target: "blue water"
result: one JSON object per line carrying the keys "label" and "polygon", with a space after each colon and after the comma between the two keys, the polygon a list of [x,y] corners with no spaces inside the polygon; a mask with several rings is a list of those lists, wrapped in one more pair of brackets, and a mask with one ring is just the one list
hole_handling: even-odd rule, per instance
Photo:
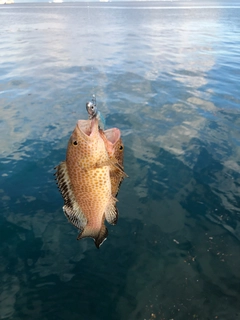
{"label": "blue water", "polygon": [[[72,3],[54,4],[45,3],[5,5],[0,7],[0,196],[1,200],[0,231],[0,319],[79,320],[123,320],[127,319],[166,320],[240,320],[240,314],[240,111],[240,1],[235,1],[173,2]],[[66,146],[77,119],[87,119],[85,104],[95,93],[97,98],[98,107],[105,117],[108,128],[115,126],[121,130],[125,146],[125,170],[130,177],[123,182],[118,198],[119,220],[117,226],[108,226],[110,235],[98,251],[91,239],[76,241],[77,229],[67,222],[62,210],[63,201],[54,181],[54,167],[65,159]]]}

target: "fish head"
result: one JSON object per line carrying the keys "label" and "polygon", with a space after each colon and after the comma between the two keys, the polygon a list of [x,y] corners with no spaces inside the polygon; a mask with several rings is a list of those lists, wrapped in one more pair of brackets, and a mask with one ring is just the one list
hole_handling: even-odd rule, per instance
{"label": "fish head", "polygon": [[95,118],[91,120],[78,120],[75,128],[70,138],[70,141],[69,141],[74,147],[79,146],[83,143],[85,143],[93,141],[98,135],[98,119]]}
{"label": "fish head", "polygon": [[102,135],[101,133],[103,140],[104,140],[106,149],[110,157],[112,157],[115,153],[122,143],[121,137],[121,133],[119,129],[117,128],[112,128],[102,132]]}
{"label": "fish head", "polygon": [[77,161],[81,161],[82,158],[86,160],[91,159],[91,161],[97,161],[96,158],[102,157],[103,153],[107,158],[107,152],[103,141],[99,133],[98,122],[99,122],[97,118],[93,118],[92,120],[78,120],[75,128],[69,140],[67,151],[67,160],[72,162]]}

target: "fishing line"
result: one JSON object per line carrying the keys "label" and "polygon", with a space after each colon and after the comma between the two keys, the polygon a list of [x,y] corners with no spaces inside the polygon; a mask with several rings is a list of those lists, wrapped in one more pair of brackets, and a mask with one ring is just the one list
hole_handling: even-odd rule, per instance
{"label": "fishing line", "polygon": [[90,83],[92,91],[92,101],[96,103],[95,87],[94,82],[94,61],[92,49],[93,47],[93,42],[92,37],[94,33],[92,29],[92,36],[90,30],[90,25],[93,26],[92,21],[90,14],[90,4],[88,0],[87,5],[87,32],[88,48],[87,52],[90,62],[89,70],[90,78]]}
{"label": "fishing line", "polygon": [[[93,47],[92,40],[89,40],[88,44],[89,43],[88,47],[90,46],[89,52],[90,56],[90,61],[92,62],[92,66],[90,68],[90,82],[92,82],[92,91],[93,89],[92,97],[92,101],[88,101],[86,104],[86,108],[89,114],[89,119],[93,119],[95,117],[98,119],[99,123],[99,128],[103,130],[104,130],[105,126],[105,120],[103,116],[97,108],[97,104],[95,91],[94,80],[94,62],[92,49]],[[91,19],[89,7],[89,2],[88,0],[87,17],[88,15],[87,28],[87,35],[89,39],[90,23],[92,28],[93,24],[91,23]],[[94,30],[92,30],[92,36],[94,36]]]}

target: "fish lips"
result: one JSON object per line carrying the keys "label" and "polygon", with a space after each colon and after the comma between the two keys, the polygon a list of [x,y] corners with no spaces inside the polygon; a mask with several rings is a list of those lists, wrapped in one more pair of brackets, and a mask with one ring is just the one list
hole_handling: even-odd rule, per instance
{"label": "fish lips", "polygon": [[110,128],[112,129],[105,130],[104,133],[108,141],[111,142],[114,146],[120,138],[121,137],[121,133],[119,129],[117,128]]}
{"label": "fish lips", "polygon": [[88,141],[94,139],[98,134],[98,120],[99,119],[95,118],[91,120],[79,120],[78,119],[76,128],[78,129],[78,132],[84,140]]}
{"label": "fish lips", "polygon": [[[78,132],[85,141],[90,141],[95,139],[99,134],[99,122],[97,118],[95,118],[91,120],[78,120],[77,123],[77,128]],[[115,147],[117,143],[121,137],[121,133],[119,129],[117,128],[113,128],[103,131],[105,144],[107,151],[110,156],[114,153]]]}
{"label": "fish lips", "polygon": [[115,147],[117,143],[121,137],[121,133],[119,129],[117,128],[112,128],[107,130],[106,131],[105,129],[104,134],[107,140],[107,150],[110,156],[114,153]]}

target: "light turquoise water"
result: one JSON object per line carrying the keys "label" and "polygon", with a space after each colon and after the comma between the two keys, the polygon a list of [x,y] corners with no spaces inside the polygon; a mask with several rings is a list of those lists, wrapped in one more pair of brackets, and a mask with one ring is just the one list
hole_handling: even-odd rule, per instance
{"label": "light turquoise water", "polygon": [[[231,320],[240,319],[240,270],[240,217],[239,213],[240,157],[239,71],[240,67],[240,2],[183,2],[106,3],[18,4],[0,7],[0,148],[1,152],[0,173],[0,193],[1,201],[0,232],[1,238],[0,319],[30,319],[97,319],[156,319],[167,320],[206,319]],[[63,201],[54,181],[54,167],[65,158],[66,146],[77,119],[87,118],[85,104],[95,92],[98,106],[106,119],[107,127],[117,126],[122,132],[125,148],[125,169],[130,177],[123,182],[118,198],[119,220],[117,226],[108,226],[109,235],[107,240],[98,251],[91,239],[76,241],[77,230],[68,223],[62,211]]]}

